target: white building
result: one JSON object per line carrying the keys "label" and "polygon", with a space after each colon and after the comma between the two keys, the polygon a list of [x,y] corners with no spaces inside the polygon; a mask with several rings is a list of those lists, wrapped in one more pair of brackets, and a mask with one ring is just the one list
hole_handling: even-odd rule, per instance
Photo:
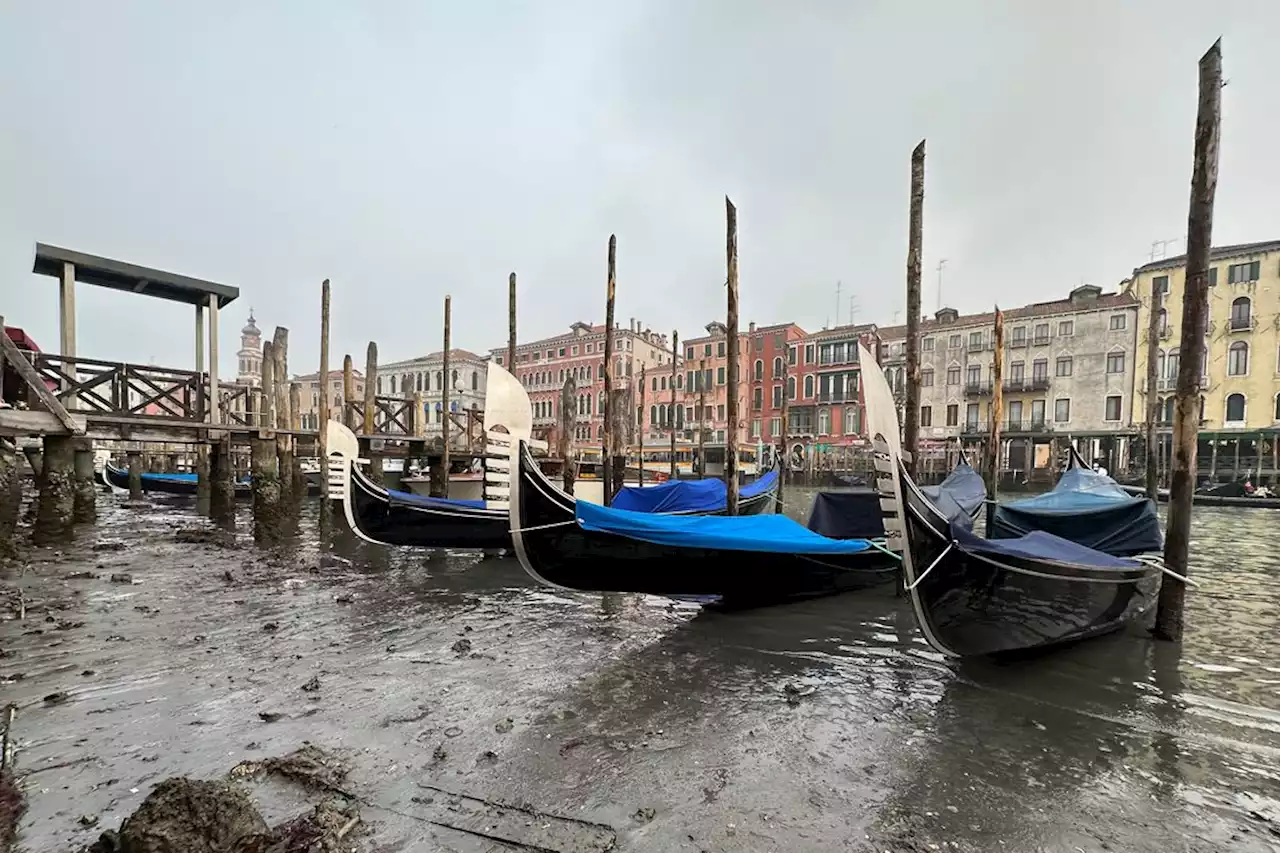
{"label": "white building", "polygon": [[[426,433],[428,437],[440,434],[443,415],[443,391],[445,386],[443,350],[419,357],[378,366],[376,395],[409,399],[421,391],[427,415]],[[487,358],[468,351],[454,348],[450,350],[450,410],[460,414],[468,410],[484,412]]]}

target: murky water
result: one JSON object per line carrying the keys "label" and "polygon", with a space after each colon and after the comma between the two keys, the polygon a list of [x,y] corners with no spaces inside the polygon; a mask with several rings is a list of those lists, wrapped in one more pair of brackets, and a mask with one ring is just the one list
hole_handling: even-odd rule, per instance
{"label": "murky water", "polygon": [[[473,833],[426,822],[418,813],[429,785],[608,825],[624,850],[1272,851],[1280,842],[1280,671],[1276,602],[1280,597],[1280,511],[1197,508],[1193,536],[1195,578],[1183,647],[1153,643],[1140,628],[1021,664],[944,663],[919,638],[909,610],[889,589],[731,615],[634,595],[566,595],[536,587],[512,561],[387,549],[341,539],[323,556],[308,544],[314,518],[304,519],[300,539],[270,553],[175,544],[172,530],[193,524],[187,508],[176,503],[141,512],[109,508],[87,540],[121,537],[125,550],[39,558],[17,583],[27,591],[30,616],[0,625],[4,695],[18,703],[18,757],[32,797],[22,836],[28,851],[65,850],[92,837],[76,820],[89,814],[114,827],[158,780],[177,773],[216,776],[244,758],[290,751],[305,739],[352,754],[354,782],[373,802],[369,850],[499,850]],[[812,494],[791,490],[791,511],[802,515]],[[110,584],[109,573],[130,571],[134,584]],[[65,704],[43,702],[54,691],[67,691]],[[87,568],[98,579],[65,579]],[[315,674],[321,690],[300,689]]]}

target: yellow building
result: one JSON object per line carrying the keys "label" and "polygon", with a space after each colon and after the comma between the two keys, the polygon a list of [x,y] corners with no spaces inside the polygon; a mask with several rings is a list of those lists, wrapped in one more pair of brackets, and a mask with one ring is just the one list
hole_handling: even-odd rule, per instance
{"label": "yellow building", "polygon": [[[1280,323],[1280,240],[1214,248],[1211,253],[1207,352],[1201,384],[1201,440],[1197,458],[1200,475],[1214,480],[1252,478],[1273,481],[1280,466]],[[1160,404],[1158,426],[1166,458],[1178,372],[1186,255],[1151,262],[1136,269],[1126,289],[1140,300],[1137,352],[1132,413],[1135,424],[1145,423],[1149,395],[1154,392]],[[1158,377],[1155,389],[1147,388],[1148,334],[1153,288],[1164,291],[1158,335]]]}

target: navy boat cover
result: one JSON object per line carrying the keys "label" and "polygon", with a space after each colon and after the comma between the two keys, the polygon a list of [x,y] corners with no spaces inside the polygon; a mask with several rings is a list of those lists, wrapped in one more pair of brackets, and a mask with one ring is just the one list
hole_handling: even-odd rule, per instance
{"label": "navy boat cover", "polygon": [[971,531],[969,519],[954,519],[951,524],[951,535],[956,544],[966,552],[997,558],[1002,556],[1065,563],[1101,569],[1116,569],[1131,570],[1142,566],[1137,561],[1120,558],[1043,531],[1034,531],[1016,538],[988,539],[977,536]]}
{"label": "navy boat cover", "polygon": [[749,516],[681,516],[629,511],[604,507],[583,501],[576,501],[577,523],[586,530],[614,535],[665,546],[772,553],[830,555],[861,553],[873,546],[863,540],[838,540],[821,536],[784,515],[768,514]]}
{"label": "navy boat cover", "polygon": [[825,537],[840,539],[863,539],[884,537],[883,516],[878,493],[873,489],[862,488],[848,491],[822,491],[817,494],[807,522],[807,528]]}
{"label": "navy boat cover", "polygon": [[923,487],[921,491],[937,505],[945,504],[940,499],[944,493],[965,513],[972,517],[983,504],[987,496],[985,483],[982,478],[969,464],[965,459],[961,458],[955,468],[939,485]]}
{"label": "navy boat cover", "polygon": [[1117,556],[1128,556],[1162,550],[1163,538],[1155,506],[1149,499],[1131,495],[1108,476],[1082,467],[1073,467],[1065,471],[1055,488],[1042,495],[1001,505],[996,508],[988,535],[989,539],[1005,539],[1019,537],[1035,531],[1047,532],[1094,550]]}
{"label": "navy boat cover", "polygon": [[[613,508],[636,512],[651,513],[700,512],[705,513],[724,510],[727,500],[727,486],[722,479],[671,480],[661,485],[623,487],[611,503]],[[778,477],[777,470],[771,470],[751,484],[741,486],[739,493],[740,500],[760,495],[774,487]]]}
{"label": "navy boat cover", "polygon": [[409,492],[394,490],[387,490],[388,495],[392,502],[440,510],[456,509],[460,508],[483,509],[486,505],[484,500],[466,500],[426,497]]}

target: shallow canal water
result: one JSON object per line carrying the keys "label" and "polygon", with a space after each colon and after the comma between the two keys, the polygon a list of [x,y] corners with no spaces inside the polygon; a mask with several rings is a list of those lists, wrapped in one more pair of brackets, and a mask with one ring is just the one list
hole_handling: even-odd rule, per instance
{"label": "shallow canal water", "polygon": [[[306,511],[298,540],[275,550],[176,544],[173,531],[197,523],[182,502],[124,511],[102,497],[102,521],[82,542],[122,539],[121,550],[37,552],[28,572],[6,580],[27,593],[29,617],[0,623],[0,680],[6,699],[18,702],[18,760],[31,798],[20,841],[29,852],[73,850],[133,810],[155,782],[174,774],[218,776],[240,760],[288,752],[308,740],[351,756],[353,784],[366,796],[366,850],[526,850],[422,814],[437,788],[609,827],[620,850],[1092,851],[1280,850],[1280,556],[1280,511],[1197,508],[1193,533],[1194,575],[1203,585],[1189,595],[1188,632],[1181,647],[1149,641],[1141,628],[1015,665],[943,662],[920,639],[909,608],[888,589],[732,615],[635,595],[569,595],[539,588],[511,560],[388,549],[338,538],[331,553],[313,547],[314,504]],[[604,850],[597,829],[568,830],[548,850]],[[812,495],[792,490],[792,511],[802,516]],[[132,584],[109,582],[119,571],[132,574]],[[93,830],[79,825],[81,815],[100,818]]]}

